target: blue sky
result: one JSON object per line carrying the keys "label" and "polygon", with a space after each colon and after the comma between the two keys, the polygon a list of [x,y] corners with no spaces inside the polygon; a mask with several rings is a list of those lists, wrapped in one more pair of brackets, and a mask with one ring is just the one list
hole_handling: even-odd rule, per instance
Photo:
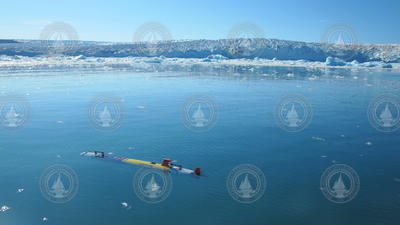
{"label": "blue sky", "polygon": [[328,1],[306,0],[250,0],[246,1],[238,0],[205,0],[201,1],[187,0],[147,0],[143,1],[127,0],[98,1],[90,0],[52,0],[36,1],[20,0],[18,1],[2,1],[0,8],[0,38],[38,39],[42,30],[47,23],[54,21],[62,21],[70,24],[77,30],[80,40],[119,41],[132,41],[134,32],[141,24],[152,21],[161,23],[168,28],[174,39],[217,39],[226,38],[231,28],[238,23],[249,22],[257,24],[264,32],[266,37],[290,40],[307,41],[320,41],[323,34],[331,25],[339,22],[351,25],[356,32],[359,43],[400,43],[400,1],[391,0],[369,1],[334,0]]}

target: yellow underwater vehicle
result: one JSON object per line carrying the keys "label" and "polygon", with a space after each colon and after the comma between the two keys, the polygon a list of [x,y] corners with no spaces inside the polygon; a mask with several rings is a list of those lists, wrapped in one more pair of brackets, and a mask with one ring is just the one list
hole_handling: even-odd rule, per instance
{"label": "yellow underwater vehicle", "polygon": [[190,169],[184,168],[180,165],[175,165],[177,164],[172,163],[172,160],[165,158],[163,159],[162,163],[158,163],[129,158],[115,156],[113,155],[106,155],[104,152],[100,151],[94,151],[90,152],[82,152],[81,155],[84,156],[91,157],[104,160],[116,161],[124,163],[136,165],[151,168],[162,170],[165,172],[176,172],[178,173],[192,175],[197,176],[201,176],[201,169],[199,168],[195,168],[194,170]]}

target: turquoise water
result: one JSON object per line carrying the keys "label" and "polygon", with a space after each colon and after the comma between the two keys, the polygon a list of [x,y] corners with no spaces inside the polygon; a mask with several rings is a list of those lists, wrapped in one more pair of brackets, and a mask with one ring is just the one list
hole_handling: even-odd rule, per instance
{"label": "turquoise water", "polygon": [[[0,93],[3,99],[10,94],[22,96],[30,106],[30,117],[23,126],[15,129],[1,128],[0,133],[0,206],[7,205],[12,209],[0,213],[0,224],[9,225],[32,224],[96,224],[100,225],[119,224],[247,224],[333,224],[398,224],[400,205],[400,145],[399,131],[381,133],[370,124],[367,113],[370,102],[381,94],[399,94],[400,74],[392,71],[362,72],[342,70],[316,71],[291,68],[268,68],[262,73],[228,72],[164,72],[154,73],[108,72],[96,73],[68,72],[12,74],[2,74],[0,78]],[[164,156],[174,159],[187,168],[201,167],[207,176],[196,179],[184,175],[172,174],[173,187],[168,198],[157,204],[146,203],[135,195],[132,184],[135,174],[139,170],[137,166],[92,160],[79,155],[82,151],[102,150],[120,156],[160,162]],[[320,180],[324,170],[336,163],[349,165],[357,172],[361,186],[355,198],[344,204],[337,204],[325,198],[320,189]],[[253,164],[264,173],[266,180],[265,192],[258,200],[250,204],[244,204],[234,200],[228,192],[226,183],[229,172],[239,164]],[[75,197],[63,204],[52,203],[42,195],[39,183],[43,171],[55,164],[63,164],[72,167],[79,179],[79,189]],[[274,113],[281,98],[288,93],[296,93],[307,99],[313,112],[311,123],[300,132],[288,132],[278,126]],[[195,95],[205,95],[214,100],[218,117],[213,127],[203,132],[195,132],[185,126],[182,113],[185,102]],[[122,100],[122,118],[118,128],[102,131],[93,126],[88,115],[90,104],[96,96],[113,96]],[[121,206],[122,201],[128,203],[130,207]],[[23,192],[17,194],[17,188],[24,188]]]}

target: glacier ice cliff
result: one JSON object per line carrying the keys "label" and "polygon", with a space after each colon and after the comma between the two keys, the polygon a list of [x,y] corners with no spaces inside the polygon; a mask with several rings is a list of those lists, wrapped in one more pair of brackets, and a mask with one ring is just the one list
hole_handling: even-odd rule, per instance
{"label": "glacier ice cliff", "polygon": [[[119,43],[103,42],[81,41],[64,41],[60,45],[65,47],[62,52],[63,55],[71,56],[94,57],[149,57],[164,56],[168,58],[206,58],[211,55],[217,55],[221,58],[236,59],[240,58],[255,59],[253,58],[284,60],[301,60],[321,62],[325,62],[328,57],[340,59],[347,62],[356,61],[361,63],[365,62],[378,61],[389,63],[400,63],[400,44],[361,44],[355,45],[320,43],[309,43],[303,42],[272,39],[257,38],[255,39],[237,39],[203,40],[163,41],[148,43]],[[8,42],[0,42],[0,55],[15,56],[38,56],[49,55],[49,49],[60,46],[59,41],[19,40],[11,40]]]}

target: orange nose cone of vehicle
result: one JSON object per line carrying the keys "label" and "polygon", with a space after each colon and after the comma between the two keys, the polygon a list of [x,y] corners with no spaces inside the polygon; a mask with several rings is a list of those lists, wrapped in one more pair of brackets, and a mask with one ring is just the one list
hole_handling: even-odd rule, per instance
{"label": "orange nose cone of vehicle", "polygon": [[200,176],[201,172],[201,169],[200,168],[196,168],[194,171],[195,174],[199,176]]}
{"label": "orange nose cone of vehicle", "polygon": [[171,160],[166,158],[164,160],[163,158],[162,166],[169,167],[170,165]]}

